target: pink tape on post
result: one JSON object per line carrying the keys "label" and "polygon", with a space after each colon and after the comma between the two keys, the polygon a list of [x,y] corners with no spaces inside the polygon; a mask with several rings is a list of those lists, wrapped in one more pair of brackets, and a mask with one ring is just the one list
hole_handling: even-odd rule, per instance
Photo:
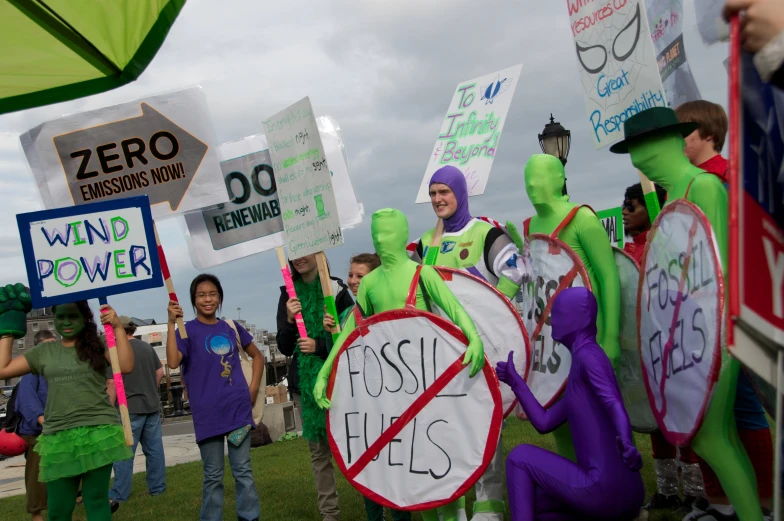
{"label": "pink tape on post", "polygon": [[[293,280],[288,266],[281,268],[281,270],[287,292],[290,299],[297,297]],[[300,312],[295,315],[295,321],[299,334],[301,338],[306,338],[308,337],[303,317]]]}
{"label": "pink tape on post", "polygon": [[128,406],[124,385],[122,374],[118,372],[119,373],[113,373],[114,383],[118,404]]}
{"label": "pink tape on post", "polygon": [[[121,372],[113,372],[114,384],[116,392],[116,396],[118,404],[127,406],[127,399],[125,391],[124,384]],[[107,345],[108,350],[116,349],[116,339],[113,326],[110,324],[104,324],[104,328]]]}

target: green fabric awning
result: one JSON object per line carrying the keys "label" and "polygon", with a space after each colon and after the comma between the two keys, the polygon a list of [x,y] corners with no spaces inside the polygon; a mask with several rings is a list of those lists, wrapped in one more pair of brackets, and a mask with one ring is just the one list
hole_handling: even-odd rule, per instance
{"label": "green fabric awning", "polygon": [[135,80],[146,68],[160,47],[186,0],[0,0],[0,114],[66,101],[110,90]]}

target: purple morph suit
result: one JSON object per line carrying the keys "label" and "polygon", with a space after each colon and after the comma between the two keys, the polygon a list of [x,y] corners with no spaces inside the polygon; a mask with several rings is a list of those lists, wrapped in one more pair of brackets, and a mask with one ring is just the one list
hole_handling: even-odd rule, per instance
{"label": "purple morph suit", "polygon": [[554,301],[551,315],[553,338],[570,349],[572,363],[564,396],[547,411],[541,406],[517,372],[506,368],[514,368],[511,352],[507,362],[499,362],[497,368],[498,378],[511,386],[531,423],[542,434],[550,432],[568,420],[572,432],[577,463],[542,448],[525,444],[518,446],[509,454],[506,464],[508,493],[513,521],[602,519],[607,520],[631,520],[637,516],[644,500],[644,486],[639,470],[642,466],[642,458],[633,444],[630,422],[624,407],[615,375],[609,360],[596,340],[597,301],[590,291],[582,287],[565,289]]}
{"label": "purple morph suit", "polygon": [[454,213],[451,217],[444,219],[444,230],[449,233],[458,231],[465,227],[472,218],[469,210],[467,185],[465,175],[456,167],[448,165],[437,170],[433,175],[429,183],[430,186],[437,183],[446,185],[452,190],[456,197],[457,207]]}

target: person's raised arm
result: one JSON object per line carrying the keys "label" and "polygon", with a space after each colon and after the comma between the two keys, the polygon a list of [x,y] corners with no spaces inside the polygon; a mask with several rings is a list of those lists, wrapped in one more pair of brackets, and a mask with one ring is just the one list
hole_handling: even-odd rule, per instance
{"label": "person's raised arm", "polygon": [[474,324],[470,317],[454,295],[441,278],[435,269],[429,266],[423,266],[420,273],[421,279],[428,294],[435,302],[463,332],[466,336],[469,342],[464,360],[465,364],[471,363],[470,374],[472,378],[482,369],[485,361],[483,344]]}
{"label": "person's raised arm", "polygon": [[541,434],[545,434],[551,432],[567,421],[567,412],[566,401],[561,399],[548,409],[544,408],[535,397],[523,379],[515,369],[513,359],[514,352],[510,352],[506,362],[497,362],[496,373],[499,380],[510,386],[529,420],[536,430]]}
{"label": "person's raised arm", "polygon": [[30,295],[26,287],[20,283],[0,287],[0,380],[20,376],[31,372],[31,368],[26,357],[22,355],[12,360],[12,351],[14,339],[23,338],[26,333],[26,315],[32,308],[32,303]]}
{"label": "person's raised arm", "polygon": [[620,282],[613,251],[606,232],[600,221],[590,209],[582,207],[574,217],[574,223],[577,224],[580,242],[586,254],[598,281],[599,287],[599,304],[602,314],[601,335],[596,339],[611,361],[613,368],[617,367],[620,357],[619,333],[620,311]]}
{"label": "person's raised arm", "polygon": [[[134,353],[131,347],[124,329],[116,313],[112,307],[108,305],[103,305],[100,307],[101,313],[101,321],[104,325],[108,324],[113,327],[116,343],[117,352],[121,373],[127,374],[133,371],[134,365]],[[111,363],[109,350],[107,349],[105,353],[105,358],[107,362]]]}
{"label": "person's raised arm", "polygon": [[580,358],[579,362],[573,361],[573,368],[577,368],[578,374],[570,373],[570,377],[580,378],[587,384],[604,408],[610,418],[615,429],[618,449],[619,453],[630,470],[639,470],[642,466],[642,457],[634,446],[632,431],[629,418],[622,399],[615,374],[606,356],[599,350],[589,346],[581,350],[578,355]]}
{"label": "person's raised arm", "polygon": [[301,305],[298,299],[289,299],[283,287],[279,301],[276,320],[277,324],[276,340],[279,351],[285,356],[293,356],[297,345],[298,333],[292,310],[301,310]]}
{"label": "person's raised arm", "polygon": [[517,239],[513,239],[511,234],[515,233],[519,236],[517,230],[513,226],[509,236],[497,228],[491,228],[486,238],[485,249],[486,264],[498,279],[496,288],[508,298],[512,300],[520,289],[521,285],[529,281],[531,277],[531,270],[525,260],[517,243]]}
{"label": "person's raised arm", "polygon": [[[335,359],[339,355],[342,346],[347,338],[356,327],[355,315],[352,312],[349,316],[342,330],[317,376],[317,380],[313,390],[313,396],[318,406],[323,409],[329,409],[331,405],[330,400],[326,398],[326,390]],[[361,310],[367,310],[371,308],[365,287],[360,283],[357,299],[357,304]]]}
{"label": "person's raised arm", "polygon": [[181,364],[183,357],[182,353],[178,350],[178,340],[175,326],[177,318],[183,317],[183,312],[181,307],[176,301],[170,300],[167,309],[168,318],[167,327],[167,341],[166,345],[167,363],[170,369],[177,369]]}

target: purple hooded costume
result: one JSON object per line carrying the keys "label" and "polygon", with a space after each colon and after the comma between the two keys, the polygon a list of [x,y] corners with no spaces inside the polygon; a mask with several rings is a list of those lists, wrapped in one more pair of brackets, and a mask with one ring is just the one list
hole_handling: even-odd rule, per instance
{"label": "purple hooded costume", "polygon": [[506,465],[508,494],[513,521],[597,519],[627,521],[636,517],[643,503],[644,487],[639,471],[643,460],[633,444],[631,427],[609,359],[596,341],[597,301],[590,291],[582,287],[565,289],[554,301],[552,311],[553,338],[570,349],[572,363],[564,396],[547,411],[541,406],[521,377],[514,371],[511,354],[508,362],[499,362],[497,369],[498,378],[511,386],[531,423],[541,433],[549,433],[568,420],[573,436],[577,463],[544,449],[526,444],[518,446],[509,454]]}
{"label": "purple hooded costume", "polygon": [[449,233],[457,232],[467,225],[472,218],[469,210],[467,185],[465,175],[457,168],[453,166],[444,166],[436,171],[430,179],[429,186],[436,184],[443,184],[449,187],[454,194],[457,202],[457,208],[452,216],[444,220],[444,230]]}

